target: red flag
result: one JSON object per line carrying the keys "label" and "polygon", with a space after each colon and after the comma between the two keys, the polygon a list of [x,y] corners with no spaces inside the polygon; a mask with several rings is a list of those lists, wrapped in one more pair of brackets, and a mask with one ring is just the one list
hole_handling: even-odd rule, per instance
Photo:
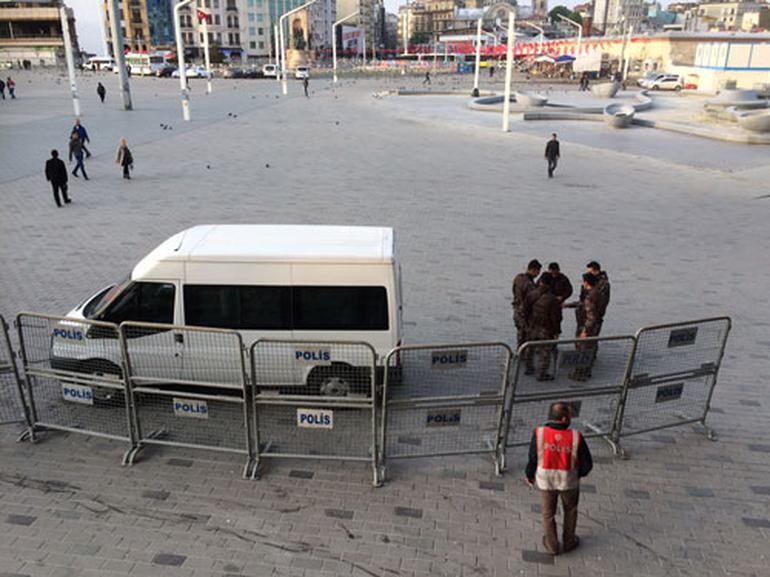
{"label": "red flag", "polygon": [[196,8],[196,15],[199,23],[201,23],[205,20],[209,23],[211,23],[212,19],[212,18],[211,14],[200,8]]}

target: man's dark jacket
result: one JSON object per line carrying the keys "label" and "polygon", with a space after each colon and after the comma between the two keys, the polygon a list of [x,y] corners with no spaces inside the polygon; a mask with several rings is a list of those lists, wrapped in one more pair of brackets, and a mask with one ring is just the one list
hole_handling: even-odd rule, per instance
{"label": "man's dark jacket", "polygon": [[559,142],[555,140],[549,140],[546,146],[545,152],[545,156],[549,159],[554,159],[560,156]]}
{"label": "man's dark jacket", "polygon": [[52,158],[47,160],[45,169],[46,179],[51,182],[59,185],[68,183],[68,175],[65,163],[59,158]]}

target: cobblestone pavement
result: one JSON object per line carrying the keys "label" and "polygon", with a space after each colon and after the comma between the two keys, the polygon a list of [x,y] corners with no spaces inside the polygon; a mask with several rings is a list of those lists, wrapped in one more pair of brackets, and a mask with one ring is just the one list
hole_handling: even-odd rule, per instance
{"label": "cobblestone pavement", "polygon": [[[97,289],[120,278],[157,243],[183,228],[200,223],[317,223],[393,225],[403,263],[407,342],[513,341],[510,313],[510,280],[531,257],[558,261],[574,282],[587,259],[599,259],[612,277],[613,299],[604,328],[605,334],[627,334],[646,324],[729,313],[735,322],[709,423],[721,436],[713,443],[689,426],[626,439],[631,460],[616,460],[601,441],[590,442],[598,465],[583,485],[578,550],[552,559],[541,551],[537,495],[522,484],[523,450],[509,452],[510,472],[498,479],[489,460],[481,457],[397,461],[389,467],[389,483],[374,490],[367,465],[277,460],[259,482],[240,479],[241,459],[181,449],[152,449],[133,467],[121,467],[122,443],[72,434],[49,433],[36,445],[15,442],[16,426],[0,427],[0,576],[194,576],[333,575],[376,576],[637,575],[642,576],[767,575],[770,522],[769,332],[770,244],[767,149],[708,143],[692,137],[634,129],[617,133],[597,124],[513,122],[511,134],[502,134],[496,117],[468,111],[460,97],[378,98],[373,93],[398,86],[418,87],[420,78],[344,82],[334,90],[326,80],[312,80],[310,100],[291,82],[289,98],[278,98],[278,85],[270,81],[217,81],[213,96],[203,96],[203,85],[194,85],[192,123],[182,124],[174,80],[135,79],[135,112],[119,111],[114,77],[107,77],[108,101],[102,108],[95,97],[95,78],[82,78],[83,120],[92,138],[91,180],[71,179],[72,206],[57,209],[41,170],[52,146],[64,150],[72,114],[65,81],[50,74],[17,78],[19,100],[0,102],[0,310],[7,318],[22,310],[63,313]],[[548,134],[562,132],[562,161],[553,180],[546,179],[542,150]],[[137,166],[132,181],[123,181],[113,158],[119,136],[127,136]],[[435,79],[434,89],[470,84],[467,77]]]}

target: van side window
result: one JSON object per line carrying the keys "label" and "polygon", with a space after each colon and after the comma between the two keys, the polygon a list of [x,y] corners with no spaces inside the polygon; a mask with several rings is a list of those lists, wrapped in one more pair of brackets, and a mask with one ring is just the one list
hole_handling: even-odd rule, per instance
{"label": "van side window", "polygon": [[172,324],[174,319],[175,285],[166,283],[136,282],[127,287],[103,313],[100,320],[117,324],[126,321],[147,322],[167,324]]}
{"label": "van side window", "polygon": [[243,286],[207,285],[184,285],[184,296],[185,323],[194,326],[225,328],[240,330],[290,330],[290,288],[283,286]]}
{"label": "van side window", "polygon": [[387,293],[385,287],[367,286],[342,287],[338,286],[294,286],[293,291],[293,330],[324,330],[349,331],[385,330],[389,328]]}

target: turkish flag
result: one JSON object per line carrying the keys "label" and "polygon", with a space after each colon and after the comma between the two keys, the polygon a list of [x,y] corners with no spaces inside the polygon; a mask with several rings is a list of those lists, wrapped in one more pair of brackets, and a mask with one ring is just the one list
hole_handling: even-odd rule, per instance
{"label": "turkish flag", "polygon": [[200,23],[204,21],[205,20],[209,23],[210,23],[212,18],[211,14],[206,12],[206,11],[199,8],[196,8],[196,15],[199,22]]}

